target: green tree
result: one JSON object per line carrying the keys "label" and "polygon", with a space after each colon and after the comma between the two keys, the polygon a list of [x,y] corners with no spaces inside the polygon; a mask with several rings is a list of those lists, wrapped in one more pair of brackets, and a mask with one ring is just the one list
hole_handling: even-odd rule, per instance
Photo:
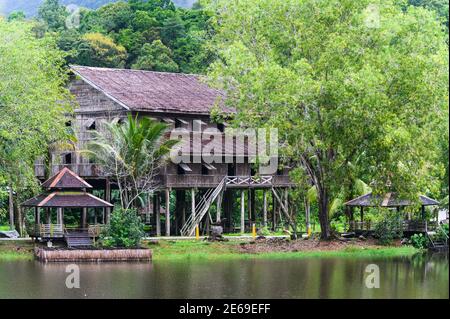
{"label": "green tree", "polygon": [[104,67],[116,67],[120,68],[125,66],[127,55],[126,49],[122,46],[117,44],[110,38],[99,33],[89,33],[82,36],[82,40],[79,45],[77,59],[82,65]]}
{"label": "green tree", "polygon": [[[9,193],[16,204],[38,189],[38,184],[34,174],[34,161],[39,157],[46,155],[46,151],[51,143],[58,140],[66,140],[68,136],[65,130],[65,114],[70,112],[69,102],[71,97],[65,87],[67,75],[63,67],[64,63],[63,54],[58,50],[54,39],[47,37],[36,39],[32,32],[33,23],[15,21],[7,23],[0,17],[0,180],[13,191]],[[16,209],[16,223],[19,219],[17,205],[10,205],[10,209]]]}
{"label": "green tree", "polygon": [[47,24],[49,29],[53,31],[60,30],[65,28],[65,21],[68,15],[68,13],[63,5],[60,5],[59,0],[45,0],[39,8],[38,13],[38,19],[42,20]]}
{"label": "green tree", "polygon": [[25,20],[26,16],[24,12],[22,11],[14,11],[10,13],[8,17],[8,22],[10,22],[14,20]]}
{"label": "green tree", "polygon": [[132,66],[132,68],[137,69],[172,72],[178,72],[178,66],[172,59],[172,52],[159,40],[154,40],[151,45],[147,43],[143,45],[139,56],[136,61]]}
{"label": "green tree", "polygon": [[171,148],[177,141],[163,139],[163,135],[168,126],[145,117],[141,118],[134,118],[129,115],[127,120],[123,124],[115,123],[104,123],[102,128],[97,132],[93,141],[89,143],[87,153],[96,159],[102,166],[106,174],[110,176],[116,181],[119,188],[122,207],[126,210],[133,206],[137,207],[142,195],[153,191],[157,185],[155,178],[156,174],[169,152]]}
{"label": "green tree", "polygon": [[215,23],[217,34],[213,42],[220,58],[212,67],[210,74],[213,83],[229,91],[228,102],[239,109],[236,122],[252,127],[278,127],[283,154],[306,174],[317,191],[320,224],[323,238],[330,238],[329,212],[332,201],[341,191],[348,178],[354,178],[352,165],[364,165],[356,170],[366,172],[369,183],[375,193],[395,190],[402,196],[413,199],[421,192],[436,184],[434,171],[438,149],[436,145],[436,124],[448,111],[448,49],[440,23],[430,11],[414,7],[402,8],[396,1],[308,0],[276,0],[224,1],[211,1],[210,10],[216,14]]}

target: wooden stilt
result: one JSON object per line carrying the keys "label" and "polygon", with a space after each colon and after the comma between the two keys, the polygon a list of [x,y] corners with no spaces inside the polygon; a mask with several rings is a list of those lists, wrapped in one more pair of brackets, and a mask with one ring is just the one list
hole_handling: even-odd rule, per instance
{"label": "wooden stilt", "polygon": [[273,202],[272,207],[273,207],[272,212],[272,231],[276,231],[277,223],[277,206],[276,199],[273,195],[272,198]]}
{"label": "wooden stilt", "polygon": [[221,219],[221,210],[222,198],[222,194],[219,194],[217,198],[216,207],[217,212],[216,213],[216,223],[220,223]]}
{"label": "wooden stilt", "polygon": [[360,219],[361,223],[363,222],[364,218],[364,208],[362,205],[360,208]]}
{"label": "wooden stilt", "polygon": [[166,230],[165,234],[166,236],[170,236],[170,189],[167,188],[165,191],[165,198],[166,212],[165,217],[166,221],[165,222],[166,226]]}
{"label": "wooden stilt", "polygon": [[249,212],[250,218],[249,216],[250,224],[252,224],[252,222],[256,222],[256,208],[255,193],[255,189],[251,188],[249,191]]}
{"label": "wooden stilt", "polygon": [[241,234],[244,234],[245,232],[245,192],[243,189],[241,192],[241,231],[240,229]]}
{"label": "wooden stilt", "polygon": [[160,195],[159,193],[155,193],[154,196],[154,208],[155,218],[156,230],[156,234],[158,237],[161,236],[161,229],[160,210]]}
{"label": "wooden stilt", "polygon": [[267,192],[264,188],[263,193],[263,227],[267,227]]}
{"label": "wooden stilt", "polygon": [[[111,185],[109,180],[107,177],[105,184],[105,201],[110,202],[111,202]],[[109,224],[110,221],[111,209],[112,208],[109,207],[105,208],[105,220],[106,224]]]}
{"label": "wooden stilt", "polygon": [[194,220],[196,213],[195,205],[196,207],[195,198],[195,190],[193,187],[191,190],[191,209],[192,217]]}

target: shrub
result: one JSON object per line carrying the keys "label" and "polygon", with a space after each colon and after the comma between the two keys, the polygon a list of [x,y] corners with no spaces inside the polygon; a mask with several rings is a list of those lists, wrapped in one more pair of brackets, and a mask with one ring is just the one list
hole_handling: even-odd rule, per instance
{"label": "shrub", "polygon": [[102,245],[108,247],[138,247],[144,235],[144,226],[134,209],[125,210],[121,209],[116,209],[112,214],[110,223],[101,237]]}
{"label": "shrub", "polygon": [[422,234],[415,234],[410,238],[409,243],[414,247],[420,249],[426,249],[428,246],[428,239]]}
{"label": "shrub", "polygon": [[388,245],[392,243],[394,239],[400,239],[403,234],[401,221],[397,213],[387,213],[375,226],[374,234],[376,238],[378,238],[379,243],[383,245]]}

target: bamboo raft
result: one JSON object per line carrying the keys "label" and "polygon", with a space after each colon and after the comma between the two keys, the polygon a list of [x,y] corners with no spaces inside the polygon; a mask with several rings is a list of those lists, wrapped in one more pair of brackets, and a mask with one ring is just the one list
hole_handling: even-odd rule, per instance
{"label": "bamboo raft", "polygon": [[112,262],[135,261],[151,261],[152,257],[152,253],[150,249],[78,249],[74,250],[64,249],[55,249],[35,248],[35,257],[39,260],[45,262]]}

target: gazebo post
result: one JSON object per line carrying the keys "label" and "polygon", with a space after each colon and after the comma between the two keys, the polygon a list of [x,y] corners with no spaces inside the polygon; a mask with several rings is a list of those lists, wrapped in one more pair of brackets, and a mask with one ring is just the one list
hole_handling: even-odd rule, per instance
{"label": "gazebo post", "polygon": [[47,224],[51,224],[51,210],[50,208],[46,208],[46,212]]}
{"label": "gazebo post", "polygon": [[81,223],[81,228],[86,228],[87,220],[87,209],[85,206],[83,209],[82,207]]}
{"label": "gazebo post", "polygon": [[360,206],[360,220],[362,224],[364,217],[364,207],[362,206]]}
{"label": "gazebo post", "polygon": [[62,216],[63,212],[63,208],[59,207],[57,209],[57,224],[63,224],[63,220]]}

